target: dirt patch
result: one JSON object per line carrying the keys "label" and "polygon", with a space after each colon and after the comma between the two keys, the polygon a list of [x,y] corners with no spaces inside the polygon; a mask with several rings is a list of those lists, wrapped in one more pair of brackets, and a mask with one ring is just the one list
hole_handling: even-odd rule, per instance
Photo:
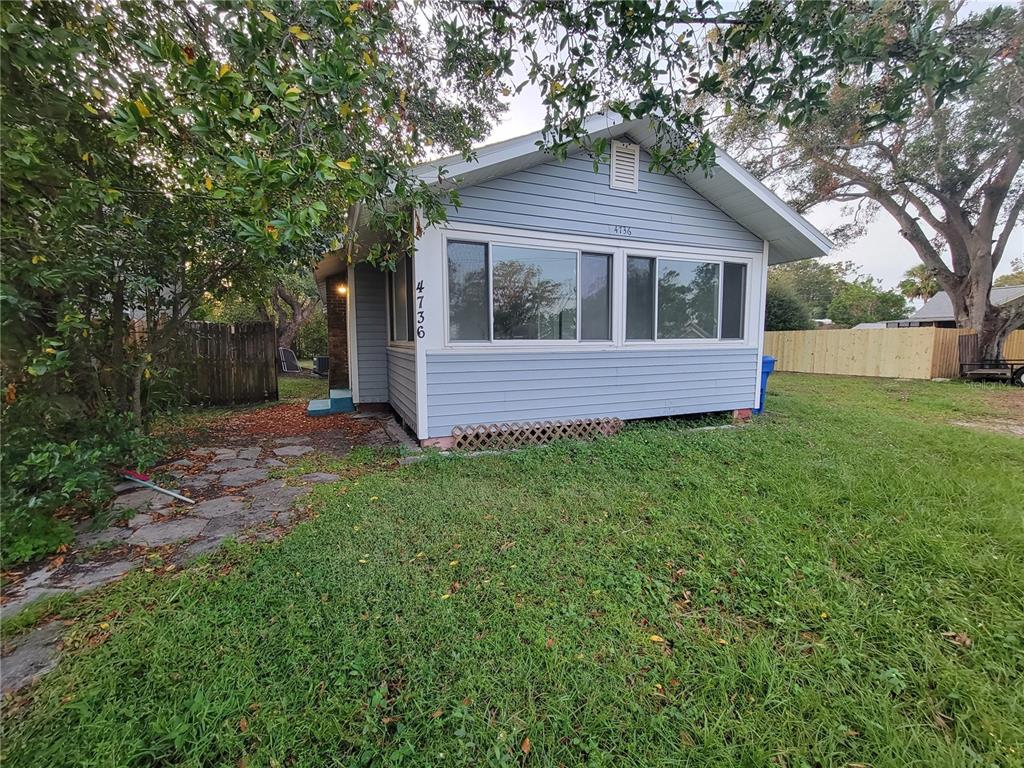
{"label": "dirt patch", "polygon": [[1024,437],[1024,388],[1008,386],[1003,389],[988,394],[985,398],[985,403],[996,416],[990,418],[953,421],[954,425],[963,427]]}

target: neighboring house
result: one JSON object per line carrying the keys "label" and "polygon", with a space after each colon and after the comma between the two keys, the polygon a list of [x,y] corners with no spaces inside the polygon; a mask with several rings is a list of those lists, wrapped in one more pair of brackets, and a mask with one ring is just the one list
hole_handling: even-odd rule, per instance
{"label": "neighboring house", "polygon": [[359,406],[388,402],[423,444],[449,445],[456,426],[610,417],[629,419],[751,409],[758,401],[767,266],[829,254],[831,242],[722,151],[710,177],[699,169],[680,177],[648,172],[651,123],[592,116],[587,130],[614,139],[610,160],[595,171],[591,157],[579,153],[562,162],[537,149],[539,133],[481,148],[475,161],[453,158],[426,164],[417,171],[422,179],[435,183],[443,165],[458,188],[461,205],[447,209],[448,222],[425,230],[392,275],[380,272],[354,255],[352,266],[332,254],[317,267],[317,279],[326,284],[333,370],[350,374],[352,397]]}
{"label": "neighboring house", "polygon": [[[940,292],[932,297],[918,310],[911,317],[904,320],[887,321],[886,326],[892,328],[917,327],[929,327],[956,328],[956,323],[951,300],[946,292]],[[994,306],[999,306],[1024,295],[1024,285],[1017,286],[991,287],[990,300]]]}
{"label": "neighboring house", "polygon": [[887,328],[890,322],[898,322],[896,321],[878,321],[876,322],[862,322],[852,327],[852,330],[883,329]]}

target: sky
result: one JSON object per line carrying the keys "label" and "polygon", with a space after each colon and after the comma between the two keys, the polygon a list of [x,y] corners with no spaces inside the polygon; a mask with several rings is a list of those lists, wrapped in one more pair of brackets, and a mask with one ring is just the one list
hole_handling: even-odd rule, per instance
{"label": "sky", "polygon": [[[851,261],[859,267],[861,273],[879,279],[883,287],[890,289],[895,288],[906,270],[920,263],[915,251],[903,238],[895,221],[885,211],[880,211],[868,225],[864,234],[858,239],[835,251],[828,259],[832,261]],[[539,89],[535,86],[529,86],[509,100],[509,108],[500,123],[495,127],[485,143],[491,143],[532,133],[543,127],[544,109]],[[823,231],[850,220],[853,214],[844,213],[845,205],[838,203],[826,203],[815,207],[806,215],[809,221]],[[1015,229],[1008,244],[997,275],[1010,272],[1010,259],[1024,256],[1024,226],[1019,224]]]}

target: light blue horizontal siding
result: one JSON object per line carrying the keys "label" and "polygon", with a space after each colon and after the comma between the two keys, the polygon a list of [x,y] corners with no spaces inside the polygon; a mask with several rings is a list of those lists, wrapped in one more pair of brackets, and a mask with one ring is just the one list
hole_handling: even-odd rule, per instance
{"label": "light blue horizontal siding", "polygon": [[641,152],[639,190],[634,192],[610,189],[608,164],[603,162],[595,174],[591,159],[581,155],[570,156],[565,162],[552,161],[459,190],[460,206],[448,206],[447,213],[449,221],[503,226],[539,231],[624,238],[614,231],[615,225],[632,227],[632,240],[745,251],[761,251],[762,241],[675,176],[652,173],[646,169],[651,159]]}
{"label": "light blue horizontal siding", "polygon": [[355,295],[357,365],[359,385],[359,403],[383,403],[389,401],[388,378],[388,363],[386,355],[387,336],[386,305],[386,277],[381,271],[363,262],[356,266]]}
{"label": "light blue horizontal siding", "polygon": [[554,349],[544,352],[488,351],[429,352],[426,356],[428,437],[447,437],[455,425],[596,417],[643,418],[720,411],[752,407],[757,369],[757,348],[718,348],[681,350],[632,348],[585,352]]}
{"label": "light blue horizontal siding", "polygon": [[389,400],[393,408],[407,424],[415,428],[416,424],[416,386],[415,353],[412,349],[393,348],[387,348],[389,392]]}

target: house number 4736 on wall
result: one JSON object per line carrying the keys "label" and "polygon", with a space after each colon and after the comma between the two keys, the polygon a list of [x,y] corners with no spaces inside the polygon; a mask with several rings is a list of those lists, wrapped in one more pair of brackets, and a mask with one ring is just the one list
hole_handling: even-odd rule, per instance
{"label": "house number 4736 on wall", "polygon": [[416,287],[416,334],[417,338],[421,339],[425,337],[425,330],[424,328],[425,316],[423,308],[424,304],[424,289],[423,280],[417,282]]}
{"label": "house number 4736 on wall", "polygon": [[624,225],[618,224],[613,225],[613,230],[614,234],[628,236],[632,236],[632,230],[631,226]]}

